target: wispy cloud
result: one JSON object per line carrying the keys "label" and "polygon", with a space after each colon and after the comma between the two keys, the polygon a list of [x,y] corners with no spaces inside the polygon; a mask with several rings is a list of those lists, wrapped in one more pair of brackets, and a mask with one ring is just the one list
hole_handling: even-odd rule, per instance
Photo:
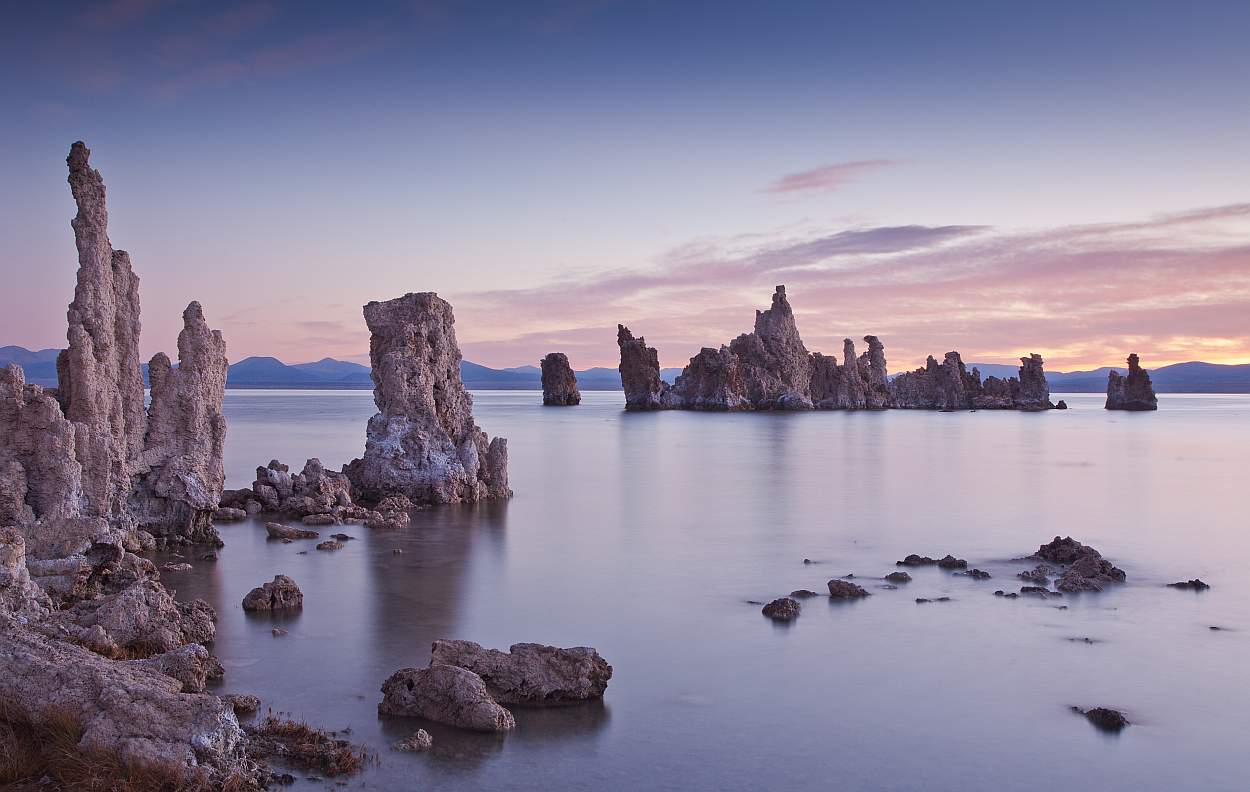
{"label": "wispy cloud", "polygon": [[1040,351],[1053,369],[1116,363],[1131,347],[1154,365],[1199,357],[1226,362],[1250,359],[1250,204],[1235,204],[1161,216],[1135,222],[1084,225],[1029,231],[999,231],[981,226],[883,226],[751,239],[699,243],[669,253],[652,269],[606,273],[522,290],[482,292],[453,297],[466,355],[500,363],[535,358],[556,348],[580,354],[576,366],[612,364],[615,322],[623,321],[658,347],[665,365],[678,365],[704,345],[718,345],[751,327],[754,308],[765,306],[773,285],[786,282],[805,340],[813,350],[836,351],[843,336],[882,335],[894,368],[911,367],[928,355],[958,348],[968,360],[1009,361],[1027,352]]}
{"label": "wispy cloud", "polygon": [[763,189],[764,192],[779,193],[827,192],[838,190],[870,173],[896,164],[896,160],[882,159],[872,159],[831,164],[785,175]]}

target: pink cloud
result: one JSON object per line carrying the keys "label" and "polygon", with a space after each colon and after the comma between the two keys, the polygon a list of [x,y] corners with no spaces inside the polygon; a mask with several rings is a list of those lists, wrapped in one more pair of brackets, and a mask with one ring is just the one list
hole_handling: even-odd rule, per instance
{"label": "pink cloud", "polygon": [[762,191],[773,193],[816,192],[827,192],[837,190],[857,180],[868,173],[896,164],[895,160],[881,159],[872,159],[831,164],[808,170],[784,175]]}
{"label": "pink cloud", "polygon": [[622,321],[659,349],[664,366],[681,365],[702,346],[716,346],[751,328],[755,308],[765,307],[774,284],[786,282],[805,342],[814,350],[838,352],[843,337],[882,336],[893,370],[917,366],[926,356],[958,348],[967,360],[1004,363],[1032,351],[1043,353],[1053,371],[1117,363],[1131,347],[1155,366],[1200,357],[1216,362],[1250,362],[1250,205],[1240,204],[1163,216],[1132,223],[1084,225],[1025,232],[998,232],[978,226],[859,228],[796,238],[785,236],[740,248],[738,241],[687,247],[663,257],[658,267],[637,271],[618,271],[521,290],[483,292],[452,297],[467,354],[482,363],[508,365],[556,350],[568,351],[578,367],[615,364],[614,325]]}

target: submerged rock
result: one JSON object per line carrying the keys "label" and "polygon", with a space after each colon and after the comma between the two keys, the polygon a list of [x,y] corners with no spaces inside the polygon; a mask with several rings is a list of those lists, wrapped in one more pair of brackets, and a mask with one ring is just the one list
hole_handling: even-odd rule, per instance
{"label": "submerged rock", "polygon": [[437,664],[422,669],[408,668],[397,670],[382,685],[383,700],[377,708],[380,715],[419,717],[464,729],[488,732],[505,732],[515,727],[515,721],[511,713],[492,698],[483,679],[473,672],[453,665]]}
{"label": "submerged rock", "polygon": [[293,579],[284,575],[276,575],[273,580],[251,590],[244,598],[242,604],[244,610],[253,611],[268,611],[301,608],[303,603],[303,595]]}
{"label": "submerged rock", "polygon": [[1205,591],[1212,587],[1200,579],[1196,578],[1187,581],[1183,581],[1167,584],[1171,588],[1199,591]]}
{"label": "submerged rock", "polygon": [[591,647],[562,648],[532,643],[513,644],[507,653],[492,649],[486,649],[473,642],[460,640],[436,640],[432,646],[431,663],[452,665],[472,671],[484,680],[492,696],[501,703],[534,706],[562,705],[602,698],[612,674],[612,667]]}
{"label": "submerged rock", "polygon": [[506,439],[490,439],[473,421],[471,396],[463,386],[459,371],[461,356],[456,340],[452,306],[433,293],[410,294],[384,302],[369,302],[363,310],[370,333],[370,353],[375,401],[379,410],[368,422],[365,455],[343,468],[356,491],[362,493],[366,503],[377,502],[388,495],[402,494],[415,503],[445,503],[509,497]]}
{"label": "submerged rock", "polygon": [[782,597],[774,600],[763,606],[762,611],[763,615],[775,621],[789,622],[801,615],[801,604],[796,600],[789,597]]}
{"label": "submerged rock", "polygon": [[287,540],[319,538],[319,532],[310,529],[298,528],[287,526],[280,523],[270,522],[265,524],[266,531],[269,538]]}
{"label": "submerged rock", "polygon": [[1105,410],[1147,411],[1157,410],[1157,399],[1148,373],[1140,367],[1138,354],[1132,353],[1127,358],[1128,370],[1125,377],[1113,370],[1109,372]]}
{"label": "submerged rock", "polygon": [[1102,707],[1098,707],[1083,711],[1079,708],[1074,706],[1072,710],[1083,716],[1098,729],[1109,732],[1119,732],[1130,724],[1124,713],[1114,709]]}
{"label": "submerged rock", "polygon": [[543,391],[543,404],[547,406],[573,406],[580,403],[581,397],[576,378],[565,353],[553,352],[546,355],[541,361],[541,379]]}
{"label": "submerged rock", "polygon": [[837,599],[851,599],[867,597],[871,594],[856,584],[844,580],[832,579],[827,582],[830,597]]}
{"label": "submerged rock", "polygon": [[401,739],[391,744],[392,749],[401,752],[422,752],[429,751],[433,745],[433,739],[431,735],[423,729],[418,729],[414,734],[407,738]]}

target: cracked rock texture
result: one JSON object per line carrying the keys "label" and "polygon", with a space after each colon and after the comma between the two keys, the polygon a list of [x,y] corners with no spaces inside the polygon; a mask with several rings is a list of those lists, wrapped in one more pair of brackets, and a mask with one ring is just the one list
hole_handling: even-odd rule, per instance
{"label": "cracked rock texture", "polygon": [[453,665],[473,672],[483,679],[492,697],[502,704],[541,706],[570,704],[603,697],[613,668],[591,647],[561,648],[532,643],[513,644],[507,652],[484,648],[475,642],[460,640],[435,640],[432,649],[431,664]]}
{"label": "cracked rock texture", "polygon": [[581,395],[577,383],[576,377],[565,353],[553,352],[546,355],[540,362],[544,406],[572,406],[580,403]]}
{"label": "cracked rock texture", "polygon": [[415,503],[445,503],[509,497],[506,439],[490,438],[473,421],[471,396],[463,386],[458,369],[462,357],[455,337],[452,306],[433,293],[411,293],[385,302],[369,302],[363,310],[371,334],[370,353],[375,402],[379,410],[368,422],[365,455],[343,468],[356,491],[366,503],[378,502],[389,495],[404,495]]}
{"label": "cracked rock texture", "polygon": [[1157,399],[1148,373],[1140,366],[1138,354],[1132,353],[1127,358],[1128,370],[1126,375],[1122,376],[1116,371],[1109,372],[1105,409],[1112,410],[1139,411],[1152,411],[1158,408]]}
{"label": "cracked rock texture", "polygon": [[492,698],[483,679],[471,671],[452,665],[436,664],[423,669],[407,668],[396,671],[382,685],[383,700],[378,707],[379,714],[419,717],[464,729],[487,732],[505,732],[515,727],[514,716]]}

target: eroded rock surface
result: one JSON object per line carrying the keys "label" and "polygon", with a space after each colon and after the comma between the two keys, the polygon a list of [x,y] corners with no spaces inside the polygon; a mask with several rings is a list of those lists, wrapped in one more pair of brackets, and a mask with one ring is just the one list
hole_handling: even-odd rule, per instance
{"label": "eroded rock surface", "polygon": [[978,368],[968,371],[957,351],[947,352],[941,364],[930,355],[924,367],[898,375],[888,384],[891,395],[890,407],[909,409],[967,410],[972,409],[1005,409],[1029,411],[1052,409],[1041,356],[1036,354],[1022,359],[1018,377],[1004,379],[991,376],[982,381]]}
{"label": "eroded rock surface", "polygon": [[625,397],[626,411],[643,411],[665,409],[665,396],[670,387],[661,379],[657,350],[647,346],[644,337],[635,338],[629,329],[623,325],[618,325],[617,341],[621,358],[619,369]]}
{"label": "eroded rock surface", "polygon": [[222,334],[208,327],[199,302],[191,302],[183,313],[184,326],[178,337],[179,363],[175,369],[165,353],[157,353],[148,364],[151,393],[145,445],[136,470],[141,480],[130,502],[140,527],[156,535],[172,534],[195,543],[222,545],[220,538],[212,524],[213,515],[219,504],[224,484],[224,450],[227,423],[221,412],[228,364]]}
{"label": "eroded rock surface", "polygon": [[86,649],[40,635],[10,622],[0,624],[0,699],[23,717],[39,723],[56,714],[69,714],[83,730],[81,746],[116,752],[124,761],[157,763],[186,773],[189,779],[210,783],[247,768],[243,754],[244,736],[232,711],[217,696],[183,693],[186,683],[144,664],[109,660]]}
{"label": "eroded rock surface", "polygon": [[612,667],[591,647],[562,648],[532,643],[513,644],[507,652],[484,648],[474,642],[459,640],[436,640],[432,648],[431,664],[452,665],[472,671],[484,680],[493,698],[504,704],[535,706],[561,705],[602,698],[612,674]]}
{"label": "eroded rock surface", "polygon": [[832,579],[827,582],[830,597],[837,599],[855,599],[870,596],[869,592],[858,585],[845,580]]}
{"label": "eroded rock surface", "polygon": [[365,455],[343,468],[355,489],[370,504],[390,495],[403,494],[415,503],[445,503],[509,497],[506,439],[490,437],[473,423],[472,398],[462,384],[459,371],[461,356],[456,340],[452,306],[432,293],[413,293],[385,302],[369,302],[363,310],[370,333],[370,355],[375,401],[379,410],[368,422]]}
{"label": "eroded rock surface", "polygon": [[572,406],[580,403],[581,397],[575,374],[569,363],[567,355],[563,353],[553,352],[546,355],[541,361],[541,379],[543,391],[543,404],[547,406]]}
{"label": "eroded rock surface", "polygon": [[1141,368],[1138,355],[1132,352],[1127,359],[1128,371],[1124,377],[1114,370],[1108,373],[1107,396],[1104,409],[1113,410],[1138,411],[1152,411],[1158,408],[1157,399],[1148,372]]}
{"label": "eroded rock surface", "polygon": [[1055,582],[1055,588],[1062,592],[1101,591],[1109,584],[1123,582],[1126,578],[1125,572],[1104,559],[1098,551],[1069,537],[1060,538],[1056,536],[1052,541],[1039,547],[1034,557],[1041,560],[1066,567]]}
{"label": "eroded rock surface", "polygon": [[797,600],[790,597],[782,597],[765,604],[761,610],[763,615],[775,621],[786,622],[792,621],[801,614],[801,605]]}
{"label": "eroded rock surface", "polygon": [[515,721],[511,713],[492,698],[483,679],[471,671],[453,665],[437,664],[423,669],[411,668],[400,669],[385,681],[382,687],[383,699],[378,708],[379,714],[418,717],[474,731],[501,732],[514,728]]}
{"label": "eroded rock surface", "polygon": [[265,611],[301,608],[303,604],[303,594],[293,579],[284,575],[276,575],[273,580],[253,589],[244,597],[242,605],[244,610],[255,611]]}

